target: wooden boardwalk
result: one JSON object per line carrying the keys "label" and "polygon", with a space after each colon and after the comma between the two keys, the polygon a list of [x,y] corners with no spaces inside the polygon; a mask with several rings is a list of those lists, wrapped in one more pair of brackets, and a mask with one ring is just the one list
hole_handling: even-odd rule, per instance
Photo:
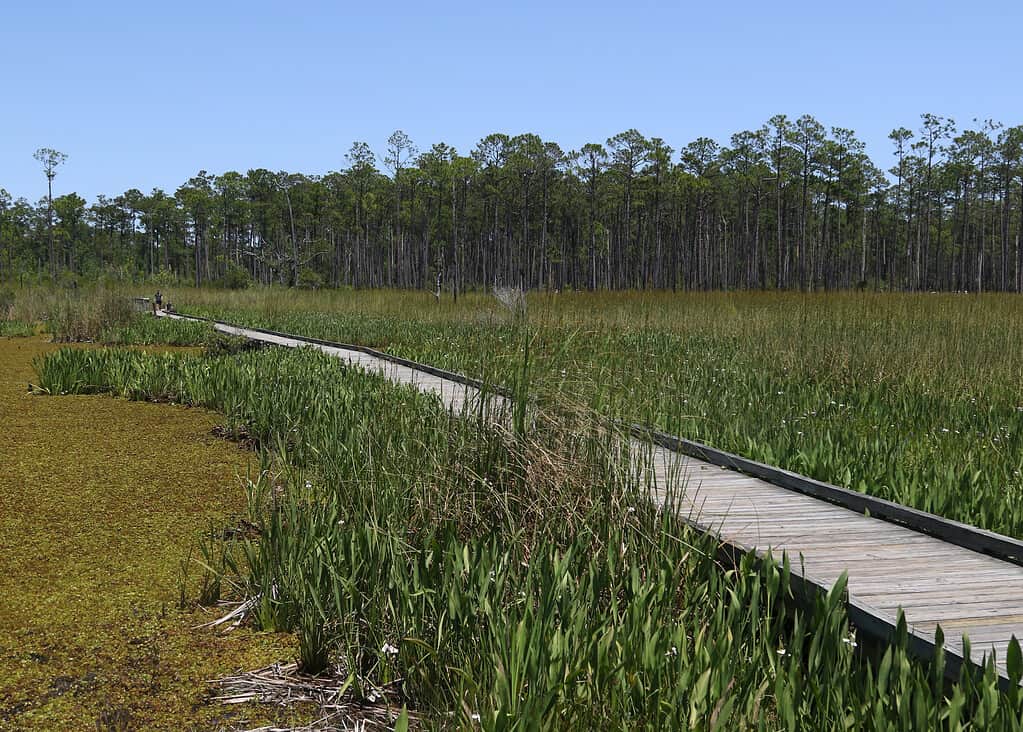
{"label": "wooden boardwalk", "polygon": [[[900,522],[920,525],[916,528],[873,517],[802,492],[801,484],[844,495],[849,492],[774,469],[759,472],[783,477],[772,482],[745,473],[767,468],[721,452],[719,462],[740,466],[745,472],[725,468],[664,445],[637,437],[631,440],[631,452],[650,484],[653,500],[663,503],[669,494],[691,524],[716,535],[723,543],[742,551],[779,558],[787,553],[794,576],[814,587],[827,591],[845,571],[848,578],[848,607],[850,619],[861,631],[886,641],[894,631],[900,609],[905,615],[913,651],[928,657],[933,651],[936,627],[941,626],[951,674],[964,659],[962,636],[970,637],[972,660],[979,662],[992,652],[1004,680],[1006,651],[1011,638],[1023,639],[1023,542],[851,493],[849,505],[868,503],[874,516],[887,510]],[[285,347],[312,347],[364,369],[379,372],[392,381],[437,394],[445,406],[458,412],[480,399],[480,389],[459,377],[364,349],[215,322],[216,330]],[[977,547],[1005,557],[990,556],[966,547]]]}

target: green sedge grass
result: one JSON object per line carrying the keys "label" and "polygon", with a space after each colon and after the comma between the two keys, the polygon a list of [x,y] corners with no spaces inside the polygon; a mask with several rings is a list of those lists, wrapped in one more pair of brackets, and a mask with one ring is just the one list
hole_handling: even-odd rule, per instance
{"label": "green sedge grass", "polygon": [[819,479],[1012,536],[1023,537],[1023,348],[1023,312],[1014,296],[739,293],[679,294],[662,293],[530,294],[527,320],[510,317],[493,298],[476,294],[437,303],[427,294],[378,292],[290,293],[278,289],[237,293],[186,291],[174,295],[183,308],[231,321],[332,340],[362,344],[512,388],[528,379],[530,397],[554,404],[567,403],[640,422]]}
{"label": "green sedge grass", "polygon": [[[714,539],[692,532],[669,510],[658,511],[644,499],[646,487],[624,468],[606,421],[576,414],[532,420],[508,431],[444,410],[435,398],[353,369],[312,350],[272,350],[215,356],[68,349],[37,362],[39,388],[50,393],[106,392],[129,398],[167,400],[220,410],[232,432],[247,435],[261,448],[262,470],[250,483],[249,517],[259,536],[215,541],[204,550],[209,602],[229,587],[257,603],[252,621],[265,630],[298,633],[302,665],[309,673],[331,670],[346,677],[358,699],[390,694],[436,728],[531,729],[966,729],[1020,729],[1023,711],[1018,693],[1000,693],[992,665],[946,685],[941,655],[924,664],[907,656],[905,632],[873,661],[859,654],[843,608],[841,583],[808,606],[793,603],[787,565],[763,564],[748,555],[734,567],[717,562]],[[1019,658],[1009,664],[1018,679]]]}

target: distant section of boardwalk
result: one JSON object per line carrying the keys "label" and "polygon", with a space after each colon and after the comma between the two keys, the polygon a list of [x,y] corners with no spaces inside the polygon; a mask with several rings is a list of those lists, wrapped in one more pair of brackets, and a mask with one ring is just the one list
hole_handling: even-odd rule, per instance
{"label": "distant section of boardwalk", "polygon": [[[900,610],[904,613],[916,652],[926,656],[933,648],[936,627],[941,626],[951,671],[963,657],[962,635],[969,636],[974,662],[994,651],[1000,675],[1005,678],[1006,651],[1012,636],[1023,641],[1023,566],[988,555],[902,525],[870,517],[856,511],[634,437],[629,447],[641,460],[651,484],[653,500],[662,503],[683,489],[678,502],[690,523],[719,537],[721,541],[739,550],[780,558],[786,552],[794,575],[826,591],[846,572],[848,577],[848,608],[851,621],[867,634],[884,639],[891,636]],[[285,347],[311,347],[399,383],[437,394],[447,407],[457,412],[480,399],[480,389],[470,381],[363,349],[214,322],[219,331]],[[975,534],[1013,545],[1015,540],[975,530]],[[188,318],[177,314],[160,313],[165,317]],[[970,533],[970,527],[959,527],[960,532]]]}

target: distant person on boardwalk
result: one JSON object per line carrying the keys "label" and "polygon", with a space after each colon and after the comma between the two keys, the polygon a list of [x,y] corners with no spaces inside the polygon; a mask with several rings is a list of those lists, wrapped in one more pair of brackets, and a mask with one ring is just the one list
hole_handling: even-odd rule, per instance
{"label": "distant person on boardwalk", "polygon": [[158,311],[162,309],[162,294],[158,289],[155,294],[154,303],[154,314]]}

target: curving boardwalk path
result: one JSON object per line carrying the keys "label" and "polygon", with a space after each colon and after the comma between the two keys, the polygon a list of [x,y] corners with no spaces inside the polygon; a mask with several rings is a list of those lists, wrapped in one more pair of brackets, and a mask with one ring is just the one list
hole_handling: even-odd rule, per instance
{"label": "curving boardwalk path", "polygon": [[[812,588],[828,590],[845,571],[848,575],[848,617],[863,632],[886,641],[893,633],[900,610],[904,613],[910,633],[911,649],[928,658],[933,651],[936,626],[942,627],[950,674],[956,673],[964,657],[962,635],[970,638],[972,660],[979,662],[992,651],[1004,680],[1006,651],[1011,638],[1023,638],[1023,543],[813,481],[712,450],[694,450],[710,460],[679,452],[685,448],[633,438],[630,447],[650,483],[652,499],[662,504],[668,495],[683,495],[676,500],[692,525],[717,535],[724,544],[738,550],[777,557],[788,554],[793,577]],[[216,330],[283,347],[311,347],[394,381],[437,394],[446,407],[457,412],[479,401],[481,389],[457,376],[364,349],[213,321]],[[905,525],[864,515],[864,511],[836,504],[835,499],[858,508],[865,502],[873,516],[889,512]],[[746,473],[777,475],[773,483]],[[739,466],[744,472],[714,464],[716,453],[723,465]],[[821,489],[829,500],[805,493]],[[188,316],[160,312],[160,316],[193,319]],[[966,547],[973,546],[1003,557],[993,556]]]}

